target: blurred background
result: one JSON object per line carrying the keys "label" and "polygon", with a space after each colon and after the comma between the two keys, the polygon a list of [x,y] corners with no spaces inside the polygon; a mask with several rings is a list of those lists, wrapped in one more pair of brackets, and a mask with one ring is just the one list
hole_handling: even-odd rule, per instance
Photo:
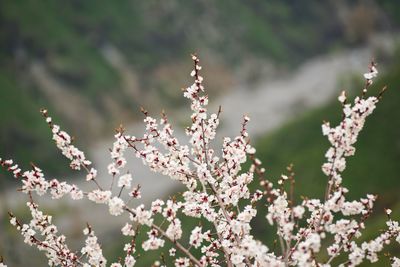
{"label": "blurred background", "polygon": [[[249,128],[260,157],[268,171],[268,178],[274,180],[293,162],[296,174],[298,201],[301,195],[321,198],[326,180],[320,169],[328,143],[321,134],[320,126],[323,119],[336,123],[341,116],[340,106],[335,100],[340,91],[346,88],[353,97],[362,89],[363,76],[372,57],[378,62],[379,79],[372,87],[370,93],[375,94],[387,83],[389,90],[361,134],[355,157],[349,159],[344,182],[351,190],[350,197],[359,198],[368,192],[380,195],[376,210],[377,216],[370,218],[365,238],[372,237],[384,226],[383,207],[392,207],[395,218],[400,216],[399,192],[400,188],[400,55],[399,50],[400,2],[396,0],[356,1],[302,1],[277,0],[187,1],[179,0],[157,1],[110,1],[78,0],[60,1],[2,0],[0,8],[0,157],[13,159],[26,169],[31,161],[44,169],[48,178],[56,177],[79,185],[86,176],[82,173],[72,173],[51,140],[51,134],[38,111],[45,106],[58,123],[76,138],[76,144],[86,152],[99,169],[102,183],[111,181],[104,172],[109,161],[108,148],[112,146],[114,129],[122,123],[132,133],[142,132],[140,105],[156,117],[163,108],[170,115],[179,136],[183,136],[181,129],[189,123],[189,109],[180,89],[191,84],[192,63],[189,55],[195,52],[200,56],[206,88],[210,96],[210,109],[216,111],[222,104],[221,133],[216,142],[217,148],[223,135],[233,136],[239,132],[241,115],[247,114],[252,118]],[[104,209],[90,204],[74,208],[74,203],[65,200],[54,204],[43,200],[44,209],[56,217],[61,229],[71,241],[71,247],[78,249],[83,242],[81,231],[87,220],[94,225],[94,230],[100,234],[105,252],[112,260],[117,260],[124,238],[115,239],[121,219],[112,225]],[[22,239],[8,223],[6,212],[11,209],[22,218],[29,218],[24,204],[25,198],[16,196],[17,182],[4,171],[0,171],[0,253],[10,266],[44,266],[47,260],[41,255],[33,258],[26,255],[38,255],[35,250],[24,245]],[[157,197],[164,198],[176,191],[176,185],[163,177],[157,177],[143,169],[139,160],[130,165],[136,182],[142,185],[145,204]],[[254,230],[260,239],[273,241],[265,230],[266,220],[255,221]],[[137,265],[150,266],[155,254],[142,253]],[[391,248],[387,252],[400,254],[398,249]],[[389,264],[386,258],[382,266]]]}

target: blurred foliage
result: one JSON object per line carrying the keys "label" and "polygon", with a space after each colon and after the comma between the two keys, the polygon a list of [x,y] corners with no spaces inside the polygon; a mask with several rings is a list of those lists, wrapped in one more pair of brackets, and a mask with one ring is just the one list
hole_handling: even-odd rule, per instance
{"label": "blurred foliage", "polygon": [[390,18],[389,23],[393,23],[394,25],[398,24],[396,25],[400,24],[400,5],[398,1],[386,0],[379,0],[378,2],[379,4],[382,8],[388,14]]}

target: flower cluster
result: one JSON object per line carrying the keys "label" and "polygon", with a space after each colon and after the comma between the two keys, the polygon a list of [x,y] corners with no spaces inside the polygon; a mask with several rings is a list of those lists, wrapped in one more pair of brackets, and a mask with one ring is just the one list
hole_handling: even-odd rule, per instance
{"label": "flower cluster", "polygon": [[71,251],[66,244],[66,236],[58,234],[58,229],[52,222],[52,217],[40,211],[37,204],[32,202],[28,202],[27,205],[29,207],[32,218],[29,224],[23,224],[17,220],[17,219],[14,215],[10,213],[10,221],[12,225],[14,225],[24,238],[24,242],[31,246],[36,246],[39,250],[43,251],[48,259],[49,266],[72,266],[81,262],[77,254]]}
{"label": "flower cluster", "polygon": [[[150,116],[147,111],[142,110],[146,126],[143,136],[138,137],[127,134],[122,127],[116,130],[114,146],[110,150],[111,162],[107,167],[110,177],[110,187],[101,186],[96,180],[97,172],[82,152],[72,145],[72,138],[52,122],[46,110],[41,110],[53,133],[53,138],[61,151],[71,162],[71,169],[86,171],[86,181],[93,182],[94,188],[85,193],[76,186],[55,179],[48,181],[41,170],[33,165],[31,170],[23,172],[12,160],[0,160],[0,164],[22,182],[21,191],[29,196],[28,206],[33,217],[29,224],[23,224],[10,212],[10,221],[23,236],[26,243],[45,252],[50,266],[106,266],[107,262],[92,228],[88,225],[83,231],[86,238],[85,244],[79,252],[70,252],[64,237],[51,222],[51,216],[43,214],[33,200],[34,193],[40,196],[48,193],[54,200],[69,194],[73,200],[85,199],[108,206],[110,215],[119,216],[124,213],[129,214],[129,219],[120,231],[131,240],[124,247],[125,257],[110,265],[114,267],[134,266],[137,260],[136,246],[140,245],[145,251],[159,249],[170,243],[169,255],[174,258],[174,266],[239,266],[330,266],[339,264],[338,255],[347,255],[346,266],[356,266],[366,260],[374,263],[386,244],[394,240],[400,243],[400,228],[398,222],[390,218],[390,210],[385,211],[388,216],[387,229],[374,239],[361,243],[357,241],[365,227],[365,221],[371,215],[376,196],[368,195],[358,200],[346,200],[348,189],[342,186],[342,174],[346,166],[346,158],[355,154],[355,144],[368,116],[373,112],[382,95],[366,97],[367,90],[378,73],[375,62],[371,64],[369,73],[364,74],[367,83],[360,97],[356,97],[353,103],[348,102],[344,91],[338,98],[343,108],[343,118],[337,127],[331,127],[327,121],[322,126],[323,135],[327,136],[331,146],[325,154],[326,162],[322,166],[322,171],[328,178],[324,199],[303,198],[302,202],[296,204],[293,197],[294,174],[292,165],[288,167],[288,174],[280,176],[276,186],[264,177],[265,170],[255,155],[256,149],[251,146],[246,128],[250,118],[244,116],[239,135],[233,138],[224,137],[221,150],[214,150],[213,144],[218,126],[221,109],[210,115],[207,110],[208,98],[205,93],[198,56],[193,55],[194,68],[191,74],[195,82],[185,89],[183,94],[191,103],[191,125],[185,129],[190,143],[186,145],[179,143],[165,113],[158,120]],[[165,200],[155,199],[147,209],[143,204],[134,207],[129,200],[140,198],[140,185],[133,185],[134,177],[125,169],[127,161],[124,154],[131,151],[152,171],[162,174],[182,183],[185,187],[179,198]],[[257,208],[258,202],[267,206],[266,223],[275,226],[280,252],[271,249],[253,236],[251,223],[258,213]],[[182,224],[185,217],[197,218],[200,222],[188,232],[184,231]],[[261,190],[252,190],[249,186],[257,177],[260,182]],[[137,240],[138,228],[148,233],[145,240]],[[391,257],[392,266],[400,266],[400,259]],[[251,161],[251,166],[245,170],[242,164]],[[153,266],[164,266],[165,262],[156,261]],[[123,190],[130,190],[126,195]]]}
{"label": "flower cluster", "polygon": [[72,139],[70,135],[64,131],[60,129],[58,125],[53,124],[52,118],[48,116],[48,112],[46,109],[42,109],[41,112],[52,131],[53,135],[53,140],[55,141],[56,145],[61,151],[64,156],[70,160],[70,167],[75,170],[79,170],[83,167],[86,168],[91,165],[90,161],[86,159],[84,153],[77,148],[72,144]]}
{"label": "flower cluster", "polygon": [[97,241],[98,241],[97,238],[89,225],[88,226],[88,227],[83,230],[83,232],[87,237],[85,241],[85,245],[81,250],[81,252],[82,256],[86,256],[88,260],[88,262],[83,265],[88,267],[91,266],[106,266],[106,262],[107,262],[102,253],[102,250],[100,246]]}

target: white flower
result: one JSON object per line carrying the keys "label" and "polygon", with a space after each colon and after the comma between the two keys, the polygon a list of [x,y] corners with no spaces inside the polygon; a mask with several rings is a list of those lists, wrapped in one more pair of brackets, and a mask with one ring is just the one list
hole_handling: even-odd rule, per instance
{"label": "white flower", "polygon": [[162,239],[154,237],[152,237],[150,238],[144,242],[143,241],[142,248],[146,251],[151,250],[155,250],[159,248],[164,246],[165,241]]}
{"label": "white flower", "polygon": [[391,264],[392,267],[400,267],[400,259],[396,257],[392,257],[394,258],[391,258],[392,263]]}
{"label": "white flower", "polygon": [[151,225],[153,222],[152,216],[152,212],[144,209],[144,205],[142,204],[135,209],[134,208],[134,213],[129,215],[131,220],[139,223],[139,224],[151,226]]}
{"label": "white flower", "polygon": [[89,228],[85,227],[83,230],[83,234],[86,235],[88,235],[90,232]]}
{"label": "white flower", "polygon": [[136,261],[132,255],[129,255],[125,257],[125,266],[128,267],[133,267],[135,265]]}
{"label": "white flower", "polygon": [[83,191],[78,189],[75,185],[72,185],[72,188],[70,192],[70,195],[73,200],[79,200],[83,198]]}
{"label": "white flower", "polygon": [[112,197],[114,198],[110,199],[108,203],[109,207],[109,211],[111,215],[117,216],[123,213],[124,201],[121,199],[117,197]]}
{"label": "white flower", "polygon": [[81,248],[81,252],[84,256],[85,254],[87,255],[89,264],[93,266],[105,267],[107,262],[105,258],[103,257],[102,250],[100,246],[97,241],[98,240],[93,231],[88,235],[88,236],[85,241],[85,247]]}
{"label": "white flower", "polygon": [[17,224],[17,222],[16,217],[12,216],[10,220],[11,225],[16,226]]}
{"label": "white flower", "polygon": [[166,231],[166,235],[173,240],[177,240],[181,238],[182,234],[181,222],[179,219],[175,218],[170,224],[167,229]]}
{"label": "white flower", "polygon": [[187,258],[177,258],[175,261],[175,267],[189,267],[190,265],[190,260]]}
{"label": "white flower", "polygon": [[243,255],[237,254],[233,254],[231,257],[232,262],[234,265],[238,265],[243,263],[244,257]]}
{"label": "white flower", "polygon": [[329,122],[325,122],[327,123],[322,124],[322,132],[324,136],[328,135],[329,134],[331,129],[330,126]]}
{"label": "white flower", "polygon": [[189,243],[191,245],[195,248],[198,248],[201,244],[203,240],[202,227],[196,226],[192,231],[190,236]]}
{"label": "white flower", "polygon": [[111,196],[111,192],[109,191],[103,191],[96,189],[89,193],[88,196],[89,200],[93,201],[97,203],[107,203],[109,200]]}
{"label": "white flower", "polygon": [[118,187],[123,187],[123,186],[127,188],[130,188],[131,186],[132,177],[130,173],[123,175],[119,177],[118,183]]}
{"label": "white flower", "polygon": [[172,257],[175,257],[176,251],[176,249],[175,248],[171,248],[169,251],[169,255]]}
{"label": "white flower", "polygon": [[113,176],[119,174],[119,172],[120,172],[115,164],[116,163],[112,163],[108,165],[108,173]]}
{"label": "white flower", "polygon": [[151,209],[152,213],[156,214],[157,213],[161,213],[162,211],[162,206],[164,205],[164,201],[160,200],[161,199],[156,199],[156,200],[152,202]]}
{"label": "white flower", "polygon": [[134,230],[132,225],[128,223],[126,223],[124,227],[121,230],[123,234],[123,235],[128,236],[135,236],[135,230]]}
{"label": "white flower", "polygon": [[376,73],[370,72],[368,73],[366,73],[363,75],[365,79],[370,80],[376,77],[377,76]]}
{"label": "white flower", "polygon": [[97,170],[93,168],[91,168],[90,172],[87,174],[86,179],[88,181],[95,179],[97,175]]}
{"label": "white flower", "polygon": [[293,208],[293,215],[297,218],[302,218],[305,211],[304,207],[302,206],[297,206]]}
{"label": "white flower", "polygon": [[347,97],[346,96],[346,92],[344,91],[343,90],[338,98],[339,102],[344,103],[346,101]]}

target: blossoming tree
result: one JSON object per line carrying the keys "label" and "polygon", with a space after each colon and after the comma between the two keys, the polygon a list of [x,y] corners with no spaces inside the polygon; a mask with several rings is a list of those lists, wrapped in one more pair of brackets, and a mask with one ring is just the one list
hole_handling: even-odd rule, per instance
{"label": "blossoming tree", "polygon": [[[215,151],[212,145],[219,123],[220,111],[210,115],[207,110],[208,98],[204,91],[198,56],[193,55],[194,69],[191,73],[195,82],[184,90],[184,97],[190,99],[192,124],[185,130],[190,140],[189,145],[184,145],[177,139],[165,114],[157,121],[144,110],[145,133],[140,138],[127,134],[121,126],[117,131],[111,153],[111,163],[107,166],[111,185],[102,185],[96,180],[97,172],[83,152],[73,145],[71,137],[51,120],[47,110],[41,111],[53,134],[53,139],[64,156],[68,158],[72,169],[86,172],[86,180],[94,186],[93,190],[84,192],[75,185],[55,179],[47,181],[40,167],[33,165],[31,170],[23,171],[11,160],[0,160],[0,164],[22,182],[21,192],[28,195],[27,205],[33,218],[25,224],[9,211],[10,221],[24,238],[24,242],[44,252],[50,266],[107,266],[107,261],[93,229],[89,224],[82,230],[86,238],[84,247],[76,253],[68,247],[65,237],[52,222],[52,217],[42,212],[34,199],[34,195],[49,194],[54,200],[68,196],[74,200],[81,201],[87,200],[107,206],[111,215],[129,214],[129,220],[121,229],[122,234],[131,239],[124,247],[125,258],[111,264],[112,267],[134,266],[137,260],[136,249],[140,245],[145,251],[160,249],[167,241],[173,245],[169,252],[177,266],[356,266],[365,261],[375,262],[386,244],[394,240],[400,243],[400,226],[390,218],[391,210],[387,210],[387,228],[372,240],[360,243],[356,241],[362,234],[365,220],[371,215],[376,196],[368,195],[358,200],[346,200],[348,189],[343,186],[341,174],[346,166],[346,158],[355,154],[354,145],[367,117],[373,112],[385,89],[376,96],[367,96],[368,89],[378,72],[374,63],[370,65],[369,72],[363,75],[366,81],[362,94],[351,103],[344,92],[338,97],[343,109],[342,121],[334,128],[326,121],[322,126],[322,134],[328,138],[331,145],[325,155],[326,160],[321,169],[328,179],[324,199],[304,199],[299,203],[295,203],[292,196],[293,176],[282,175],[276,185],[263,177],[265,172],[255,154],[256,150],[250,144],[246,127],[250,119],[246,115],[243,119],[240,134],[233,139],[225,137],[220,151]],[[133,183],[131,174],[126,170],[125,154],[132,151],[149,169],[182,183],[185,187],[181,198],[172,198],[166,201],[155,199],[149,207],[131,205],[129,200],[140,198],[140,186]],[[280,248],[280,252],[273,252],[252,234],[250,222],[257,214],[256,204],[263,201],[267,206],[266,224],[274,225]],[[184,239],[181,219],[185,216],[208,222],[194,227]],[[140,242],[136,239],[138,226],[146,229],[148,238]],[[250,190],[249,184],[258,179],[261,189],[254,191]],[[392,266],[400,266],[400,259],[391,257]],[[252,165],[247,169],[242,166],[248,160]],[[159,217],[164,221],[157,225]],[[167,264],[157,262],[158,267]]]}

